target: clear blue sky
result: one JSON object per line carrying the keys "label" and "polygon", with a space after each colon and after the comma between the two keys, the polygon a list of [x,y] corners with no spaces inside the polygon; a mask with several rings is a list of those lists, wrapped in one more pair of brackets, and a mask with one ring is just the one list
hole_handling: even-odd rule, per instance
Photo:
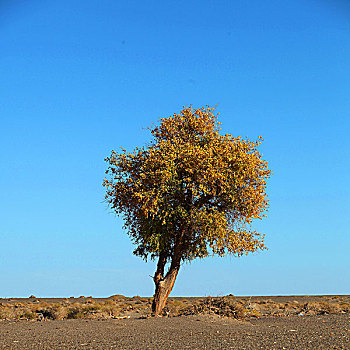
{"label": "clear blue sky", "polygon": [[102,183],[106,166],[104,159],[111,151],[122,146],[130,150],[150,140],[149,132],[143,128],[180,110],[183,105],[219,105],[223,132],[255,138],[261,134],[265,139],[261,151],[274,173],[269,183],[270,212],[268,218],[256,224],[257,229],[266,233],[267,251],[241,258],[211,258],[186,265],[180,273],[172,295],[203,295],[350,294],[350,202],[349,198],[350,160],[349,144],[350,118],[350,3],[344,0],[219,1],[79,1],[5,1],[0,2],[0,144],[1,160],[0,183],[0,297],[21,296],[138,295],[152,295],[155,263],[146,263],[132,255],[133,247],[122,227],[122,222],[105,207]]}

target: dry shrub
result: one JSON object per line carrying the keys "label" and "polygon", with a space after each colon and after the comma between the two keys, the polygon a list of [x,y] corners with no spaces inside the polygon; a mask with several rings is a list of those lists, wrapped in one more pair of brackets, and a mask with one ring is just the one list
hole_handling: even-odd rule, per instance
{"label": "dry shrub", "polygon": [[179,310],[177,316],[187,315],[206,314],[215,314],[224,317],[228,317],[232,318],[241,319],[245,318],[247,311],[244,307],[243,303],[235,301],[233,298],[227,297],[219,297],[215,298],[209,297],[199,301],[195,301],[191,305]]}
{"label": "dry shrub", "polygon": [[342,301],[339,305],[342,311],[340,312],[345,313],[350,313],[350,303],[343,302]]}
{"label": "dry shrub", "polygon": [[19,318],[16,312],[16,308],[15,310],[14,307],[10,307],[6,305],[2,305],[0,311],[0,319],[5,320],[11,320]]}
{"label": "dry shrub", "polygon": [[181,300],[173,299],[168,299],[165,309],[163,311],[163,315],[179,316],[180,315],[183,313],[187,306],[187,305],[182,302]]}
{"label": "dry shrub", "polygon": [[333,314],[337,314],[341,313],[342,309],[341,305],[337,303],[333,303],[325,302],[321,301],[323,302],[309,302],[304,304],[304,310],[305,314],[310,315],[314,315]]}
{"label": "dry shrub", "polygon": [[114,318],[119,316],[121,311],[119,306],[113,301],[109,300],[109,301],[91,304],[81,304],[77,303],[70,307],[66,319],[101,319]]}
{"label": "dry shrub", "polygon": [[20,315],[20,319],[31,320],[36,320],[37,318],[37,314],[31,311],[25,311]]}
{"label": "dry shrub", "polygon": [[108,298],[116,301],[126,300],[125,299],[127,298],[123,295],[113,295],[110,297]]}
{"label": "dry shrub", "polygon": [[68,308],[60,303],[52,308],[52,318],[55,320],[62,320],[67,319],[68,315]]}
{"label": "dry shrub", "polygon": [[260,311],[253,309],[251,310],[246,311],[246,314],[244,314],[248,317],[253,317],[258,318],[262,316],[260,315],[262,315]]}
{"label": "dry shrub", "polygon": [[1,304],[0,307],[0,320],[21,320],[19,319],[28,320],[33,320],[37,318],[37,315],[35,311],[32,306],[35,304],[14,303],[16,304]]}
{"label": "dry shrub", "polygon": [[110,317],[119,317],[121,313],[121,309],[119,305],[116,303],[111,301],[107,301],[103,303],[100,303],[99,306],[99,311],[104,314],[106,314]]}

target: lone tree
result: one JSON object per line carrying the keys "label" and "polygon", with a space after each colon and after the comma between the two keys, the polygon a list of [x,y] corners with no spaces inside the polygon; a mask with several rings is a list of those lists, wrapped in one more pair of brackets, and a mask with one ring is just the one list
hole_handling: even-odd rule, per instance
{"label": "lone tree", "polygon": [[104,160],[108,163],[107,176],[103,183],[106,188],[106,200],[116,214],[122,214],[125,221],[124,226],[136,247],[133,254],[144,258],[158,259],[154,277],[155,291],[152,307],[153,315],[161,314],[174,284],[182,263],[197,258],[204,258],[210,254],[222,256],[229,254],[239,256],[265,248],[263,235],[253,230],[251,226],[253,219],[261,219],[267,209],[266,181],[271,174],[266,161],[262,160],[257,149],[262,140],[261,136],[254,142],[227,134],[219,135],[219,122],[213,112],[215,108],[207,107],[196,109],[187,107],[170,117],[160,119],[159,125],[149,129],[154,139],[145,147],[137,148],[130,153],[123,149],[120,154],[114,151]]}

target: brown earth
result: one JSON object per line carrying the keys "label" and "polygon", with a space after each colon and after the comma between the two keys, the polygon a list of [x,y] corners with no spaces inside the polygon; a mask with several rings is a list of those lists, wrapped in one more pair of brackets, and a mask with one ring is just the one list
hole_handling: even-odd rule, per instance
{"label": "brown earth", "polygon": [[[94,299],[90,298],[70,299],[4,299],[0,299],[0,312],[4,309],[0,328],[0,349],[247,349],[350,349],[350,313],[348,312],[349,296],[236,297],[230,296],[218,298],[170,298],[165,314],[172,317],[149,318],[151,298],[114,296],[106,299]],[[45,314],[45,310],[57,310],[52,306],[74,310],[71,319],[67,319],[69,313],[49,313]],[[23,319],[13,319],[4,317],[10,309],[12,315]],[[38,317],[32,317],[28,310]],[[32,321],[23,320],[24,316]],[[47,308],[43,311],[43,304]]]}
{"label": "brown earth", "polygon": [[313,349],[350,349],[350,315],[326,315],[324,316],[310,316],[300,317],[296,316],[272,318],[270,317],[241,321],[210,316],[188,316],[164,318],[113,320],[69,320],[40,322],[32,321],[5,321],[0,324],[0,348],[5,349],[180,349],[277,349]]}

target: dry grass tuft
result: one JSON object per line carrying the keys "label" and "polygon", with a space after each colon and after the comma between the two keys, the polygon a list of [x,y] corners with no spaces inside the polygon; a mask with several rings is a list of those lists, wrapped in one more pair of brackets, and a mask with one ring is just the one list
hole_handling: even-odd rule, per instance
{"label": "dry grass tuft", "polygon": [[51,303],[49,304],[45,302],[35,303],[28,303],[0,304],[0,319],[3,320],[53,320],[76,319],[80,318],[83,319],[104,319],[120,317],[122,309],[118,303],[111,301],[107,301],[96,303],[90,299],[85,303],[68,303],[64,301],[59,303]]}
{"label": "dry grass tuft", "polygon": [[258,311],[262,315],[266,316],[270,315],[279,316],[301,315],[305,316],[314,315],[337,314],[346,313],[350,313],[350,304],[345,302],[339,302],[331,301],[333,302],[323,301],[301,302],[295,301],[282,303],[270,301],[258,301],[250,304],[249,309]]}

